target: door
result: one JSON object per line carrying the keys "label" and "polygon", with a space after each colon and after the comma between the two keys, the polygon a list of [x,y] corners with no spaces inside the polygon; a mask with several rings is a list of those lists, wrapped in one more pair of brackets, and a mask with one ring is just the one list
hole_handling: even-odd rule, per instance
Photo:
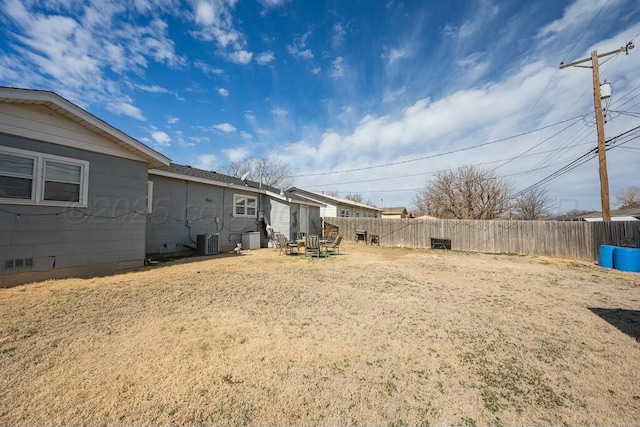
{"label": "door", "polygon": [[300,226],[299,231],[305,233],[306,236],[308,233],[308,220],[309,210],[308,206],[300,206],[299,214],[300,218]]}

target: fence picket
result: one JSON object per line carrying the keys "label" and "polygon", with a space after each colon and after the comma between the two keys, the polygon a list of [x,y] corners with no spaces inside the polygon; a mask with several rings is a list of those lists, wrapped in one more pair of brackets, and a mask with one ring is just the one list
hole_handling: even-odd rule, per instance
{"label": "fence picket", "polygon": [[380,245],[407,247],[431,248],[431,238],[440,238],[451,239],[452,250],[475,252],[528,254],[576,259],[597,260],[600,245],[604,244],[617,246],[640,247],[640,221],[628,222],[539,221],[483,220],[448,220],[357,218],[326,217],[323,221],[330,227],[337,227],[346,242],[355,242],[355,230],[367,230],[369,237],[372,233],[379,235]]}

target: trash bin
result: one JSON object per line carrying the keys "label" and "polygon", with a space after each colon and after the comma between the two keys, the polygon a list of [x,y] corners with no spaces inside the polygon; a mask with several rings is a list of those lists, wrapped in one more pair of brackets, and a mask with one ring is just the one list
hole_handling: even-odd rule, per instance
{"label": "trash bin", "polygon": [[260,232],[246,232],[242,234],[242,245],[243,249],[260,249]]}

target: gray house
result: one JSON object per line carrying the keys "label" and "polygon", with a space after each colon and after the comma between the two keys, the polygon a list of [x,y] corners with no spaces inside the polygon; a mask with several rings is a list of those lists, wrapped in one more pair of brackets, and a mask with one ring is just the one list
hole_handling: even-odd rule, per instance
{"label": "gray house", "polygon": [[103,274],[142,265],[145,260],[148,180],[148,169],[169,165],[169,159],[52,92],[0,87],[0,287],[52,278]]}
{"label": "gray house", "polygon": [[382,209],[346,199],[334,196],[294,187],[286,190],[286,194],[303,200],[307,200],[310,202],[321,203],[323,206],[320,213],[322,217],[366,217],[377,218],[381,217],[381,213]]}
{"label": "gray house", "polygon": [[284,194],[280,189],[262,186],[256,182],[243,180],[223,174],[182,165],[172,164],[168,166],[149,171],[151,193],[150,204],[151,208],[147,220],[147,236],[146,253],[151,254],[177,253],[195,250],[202,254],[214,254],[220,251],[229,251],[241,242],[246,250],[268,246],[267,227],[293,238],[298,231],[321,234],[320,213],[321,204],[310,201],[303,201]]}

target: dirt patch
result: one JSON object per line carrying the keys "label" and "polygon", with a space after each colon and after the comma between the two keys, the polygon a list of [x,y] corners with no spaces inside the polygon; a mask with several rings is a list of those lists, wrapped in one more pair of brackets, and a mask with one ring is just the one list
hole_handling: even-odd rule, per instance
{"label": "dirt patch", "polygon": [[270,249],[247,251],[241,255],[176,261],[130,273],[99,278],[50,281],[0,291],[0,425],[122,424],[379,425],[633,425],[640,419],[640,347],[636,326],[640,311],[640,275],[601,269],[591,263],[446,251],[411,250],[352,244],[341,246],[341,255],[319,259],[281,255]]}

